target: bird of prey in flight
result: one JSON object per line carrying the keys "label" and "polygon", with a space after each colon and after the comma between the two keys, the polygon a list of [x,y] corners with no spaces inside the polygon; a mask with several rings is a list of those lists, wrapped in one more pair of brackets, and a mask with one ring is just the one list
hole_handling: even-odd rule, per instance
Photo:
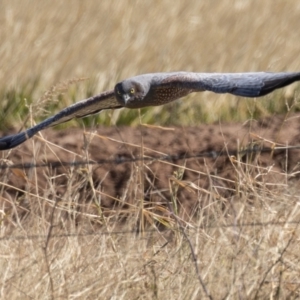
{"label": "bird of prey in flight", "polygon": [[150,106],[156,106],[165,104],[194,92],[209,91],[217,93],[228,93],[239,96],[246,97],[258,97],[263,96],[275,90],[300,80],[300,72],[284,72],[278,73],[266,72],[232,73],[203,73],[181,72],[171,72],[169,73],[153,73],[136,76],[122,81],[116,84],[113,90],[106,91],[100,94],[78,102],[64,109],[36,125],[22,132],[0,138],[0,150],[6,150],[17,146],[33,136],[40,131],[46,128],[66,122],[74,118],[81,118],[107,109],[130,108],[140,108]]}

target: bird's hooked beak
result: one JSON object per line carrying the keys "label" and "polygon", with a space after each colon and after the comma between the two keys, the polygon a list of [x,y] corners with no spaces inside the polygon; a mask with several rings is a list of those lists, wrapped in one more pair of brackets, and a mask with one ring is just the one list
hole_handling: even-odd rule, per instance
{"label": "bird's hooked beak", "polygon": [[122,97],[125,104],[129,101],[130,97],[128,94],[123,94]]}

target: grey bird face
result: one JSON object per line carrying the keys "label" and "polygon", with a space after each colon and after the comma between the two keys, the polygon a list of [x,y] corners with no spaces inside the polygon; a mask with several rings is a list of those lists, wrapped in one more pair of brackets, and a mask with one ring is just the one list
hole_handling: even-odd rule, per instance
{"label": "grey bird face", "polygon": [[136,81],[130,79],[122,81],[115,86],[115,93],[117,100],[122,106],[132,108],[138,108],[143,106],[143,102],[142,101],[148,92],[142,84]]}

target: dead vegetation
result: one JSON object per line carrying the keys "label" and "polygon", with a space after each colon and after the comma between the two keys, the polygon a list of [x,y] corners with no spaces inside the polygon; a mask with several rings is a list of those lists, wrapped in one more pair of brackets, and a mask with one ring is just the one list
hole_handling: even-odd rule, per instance
{"label": "dead vegetation", "polygon": [[[85,120],[84,125],[105,124],[113,127],[87,130],[68,129],[60,132],[45,131],[18,148],[1,153],[0,167],[19,163],[44,164],[58,162],[59,167],[20,168],[0,169],[0,297],[4,299],[200,299],[204,298],[293,299],[299,297],[300,286],[299,275],[299,149],[242,155],[217,156],[217,152],[252,147],[256,143],[273,148],[299,144],[298,105],[299,95],[294,85],[260,100],[243,100],[227,95],[199,94],[163,107],[139,111],[121,110]],[[90,2],[35,1],[30,4],[14,0],[0,2],[0,55],[1,127],[4,132],[28,127],[47,114],[93,94],[111,88],[117,80],[141,73],[177,70],[204,72],[272,71],[300,71],[299,50],[300,5],[282,0],[217,2],[213,1],[124,1]],[[62,165],[63,161],[96,161],[117,159],[118,163],[71,165]],[[147,160],[151,156],[162,157],[175,154],[172,160]],[[243,125],[224,124],[224,120],[243,120]],[[184,157],[213,151],[211,157]],[[114,127],[113,124],[139,125],[139,128]],[[198,124],[216,121],[220,123],[210,127]],[[286,115],[280,118],[271,115],[280,112]],[[258,120],[260,116],[272,116],[264,121]],[[133,161],[120,164],[123,158]]]}
{"label": "dead vegetation", "polygon": [[[158,298],[197,299],[205,296],[213,298],[237,297],[258,298],[297,298],[299,289],[298,271],[299,259],[298,248],[300,212],[298,191],[299,179],[299,149],[288,150],[279,142],[278,127],[289,128],[291,141],[296,145],[300,143],[297,132],[299,115],[293,115],[284,122],[282,118],[270,118],[248,127],[236,124],[222,125],[222,135],[218,134],[219,126],[206,125],[190,128],[121,128],[103,128],[97,132],[86,132],[83,139],[81,129],[56,132],[49,130],[6,154],[0,166],[20,163],[41,164],[45,167],[1,169],[1,269],[5,271],[1,279],[1,296],[5,298],[31,297],[44,298]],[[268,146],[269,152],[233,154],[233,149],[254,150],[256,146]],[[201,132],[201,140],[195,141],[195,132]],[[277,136],[277,142],[270,146],[272,136]],[[89,159],[90,164],[72,164]],[[244,137],[242,142],[237,144],[235,138]],[[229,155],[218,156],[222,150]],[[215,135],[214,144],[208,138]],[[201,157],[200,153],[215,154]],[[258,138],[264,132],[265,139]],[[173,155],[165,160],[167,154]]]}
{"label": "dead vegetation", "polygon": [[[0,15],[1,28],[0,32],[1,46],[0,95],[2,106],[0,117],[2,130],[25,123],[28,127],[31,123],[26,118],[30,109],[25,106],[37,102],[39,107],[57,111],[76,101],[112,88],[120,80],[142,73],[176,71],[181,70],[199,72],[300,71],[299,57],[300,41],[296,28],[300,27],[300,10],[297,2],[289,3],[283,0],[265,1],[234,0],[230,5],[226,2],[197,1],[179,2],[175,4],[169,1],[117,1],[104,3],[73,1],[71,5],[49,0],[28,5],[24,2],[3,0]],[[293,85],[288,88],[258,101],[240,99],[229,95],[216,95],[209,93],[197,94],[173,103],[166,107],[159,107],[143,110],[143,123],[163,125],[194,125],[204,122],[209,123],[221,120],[228,121],[262,117],[274,113],[284,113],[293,102],[297,85]],[[111,118],[111,112],[105,112],[94,118],[84,120],[85,124],[91,126],[97,122],[101,124],[136,125],[140,123],[136,110],[121,110],[115,112]],[[42,111],[32,110],[35,122],[40,119]],[[69,85],[73,81],[86,78],[85,82]],[[46,98],[51,100],[50,106],[43,102]],[[49,97],[43,97],[46,90]]]}

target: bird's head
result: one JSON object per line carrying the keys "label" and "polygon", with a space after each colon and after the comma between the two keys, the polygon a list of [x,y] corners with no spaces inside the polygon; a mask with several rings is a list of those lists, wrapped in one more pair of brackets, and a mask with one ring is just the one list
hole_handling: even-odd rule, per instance
{"label": "bird's head", "polygon": [[139,108],[144,106],[143,100],[144,98],[147,94],[149,90],[149,84],[144,84],[143,82],[139,82],[136,80],[132,79],[128,79],[123,81],[116,84],[115,89],[115,93],[117,100],[122,106],[132,108]]}

